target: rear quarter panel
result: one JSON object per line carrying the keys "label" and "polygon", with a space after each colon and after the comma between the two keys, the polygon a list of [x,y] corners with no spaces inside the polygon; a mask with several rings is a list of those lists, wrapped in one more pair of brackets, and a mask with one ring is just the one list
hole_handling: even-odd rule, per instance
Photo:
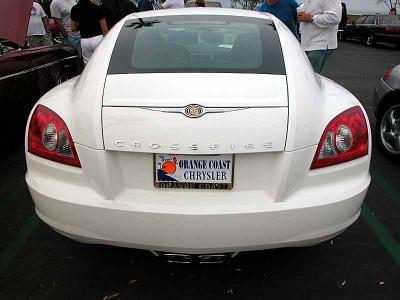
{"label": "rear quarter panel", "polygon": [[325,128],[330,121],[344,110],[356,105],[361,106],[358,100],[348,91],[334,82],[316,74],[313,70],[305,53],[297,40],[289,30],[278,20],[274,19],[277,25],[278,31],[280,36],[282,49],[286,67],[288,91],[289,103],[289,113],[288,130],[286,146],[286,151],[294,151],[314,145],[318,144]]}
{"label": "rear quarter panel", "polygon": [[18,126],[26,121],[30,111],[40,97],[56,85],[60,74],[67,71],[70,77],[78,75],[81,70],[77,50],[66,46],[61,45],[59,46],[52,46],[18,50],[7,57],[7,54],[0,58],[0,82],[1,104],[3,109],[8,112],[4,119],[6,128],[13,128],[19,132]]}
{"label": "rear quarter panel", "polygon": [[392,89],[396,90],[400,90],[400,65],[397,65],[392,71],[391,75],[386,81],[386,82]]}
{"label": "rear quarter panel", "polygon": [[102,119],[101,115],[102,109],[102,100],[105,81],[110,59],[116,39],[124,21],[114,26],[102,41],[94,53],[91,60],[85,67],[81,75],[60,85],[53,89],[43,96],[37,104],[42,104],[56,112],[65,122],[69,129],[75,143],[81,144],[94,149],[104,149],[102,130]]}

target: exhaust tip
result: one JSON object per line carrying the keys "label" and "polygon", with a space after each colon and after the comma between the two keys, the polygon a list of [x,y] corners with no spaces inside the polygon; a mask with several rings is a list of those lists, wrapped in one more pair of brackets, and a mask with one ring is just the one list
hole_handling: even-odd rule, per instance
{"label": "exhaust tip", "polygon": [[168,263],[185,264],[197,263],[200,264],[220,264],[237,255],[237,253],[231,253],[211,254],[207,254],[195,255],[176,253],[165,253],[155,252],[155,255],[161,258]]}
{"label": "exhaust tip", "polygon": [[197,258],[197,259],[200,264],[219,264],[224,262],[230,258],[231,256],[232,255],[224,254],[209,254],[207,255],[199,255]]}
{"label": "exhaust tip", "polygon": [[160,256],[163,259],[167,262],[170,263],[185,264],[189,264],[193,261],[192,260],[191,256],[187,254],[169,253],[161,253]]}

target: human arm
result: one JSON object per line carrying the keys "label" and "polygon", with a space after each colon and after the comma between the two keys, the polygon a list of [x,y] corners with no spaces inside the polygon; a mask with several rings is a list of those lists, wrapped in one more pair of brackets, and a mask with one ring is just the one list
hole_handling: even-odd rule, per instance
{"label": "human arm", "polygon": [[51,15],[53,18],[56,26],[59,31],[64,38],[65,38],[69,35],[68,34],[63,25],[61,19],[62,15],[61,10],[57,2],[53,1],[52,2],[50,6]]}
{"label": "human arm", "polygon": [[107,21],[106,23],[105,13],[102,7],[97,6],[95,10],[94,11],[99,22],[102,34],[104,36],[107,34],[108,30]]}
{"label": "human arm", "polygon": [[57,28],[60,32],[63,37],[67,37],[68,35],[68,34],[65,29],[61,21],[61,19],[54,18],[54,21]]}
{"label": "human arm", "polygon": [[299,7],[298,3],[294,0],[289,0],[289,5],[291,9],[292,14],[295,21],[296,20],[297,22],[297,8]]}
{"label": "human arm", "polygon": [[108,30],[107,24],[105,18],[104,18],[100,20],[101,31],[102,31],[103,36],[105,36],[107,34]]}
{"label": "human arm", "polygon": [[35,2],[34,4],[33,2],[33,7],[35,7],[36,8],[39,15],[42,21],[42,23],[46,33],[48,34],[50,32],[49,28],[50,30],[48,19],[46,14],[42,7],[39,3]]}
{"label": "human arm", "polygon": [[50,29],[49,22],[47,16],[43,16],[45,17],[42,17],[43,26],[44,26],[46,33],[50,33]]}
{"label": "human arm", "polygon": [[50,28],[48,18],[45,12],[42,7],[39,3],[35,3],[39,11],[40,16],[42,20],[43,25],[46,33],[48,33],[50,32]]}
{"label": "human arm", "polygon": [[171,1],[167,0],[166,0],[162,2],[161,7],[161,8],[166,9],[172,8],[172,4]]}
{"label": "human arm", "polygon": [[78,15],[76,9],[76,7],[72,7],[70,15],[70,23],[71,31],[75,32],[78,31],[79,31],[78,26]]}
{"label": "human arm", "polygon": [[331,26],[337,25],[340,23],[342,11],[341,0],[322,0],[323,4],[323,12],[320,14],[312,15],[304,13],[298,15],[298,22],[306,22],[311,23],[311,22],[315,25],[320,28],[327,28]]}
{"label": "human arm", "polygon": [[71,19],[71,24],[70,22],[71,30],[74,32],[79,31],[78,26],[78,25],[77,21]]}

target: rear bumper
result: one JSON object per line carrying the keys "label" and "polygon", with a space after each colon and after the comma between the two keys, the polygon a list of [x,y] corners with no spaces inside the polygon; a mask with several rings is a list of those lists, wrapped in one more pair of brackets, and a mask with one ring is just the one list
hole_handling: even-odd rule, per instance
{"label": "rear bumper", "polygon": [[[352,162],[322,170],[309,172],[305,180],[299,181],[285,191],[273,193],[269,190],[251,190],[239,183],[240,174],[236,186],[232,191],[195,191],[157,190],[151,186],[147,189],[127,188],[118,192],[111,200],[106,197],[86,178],[83,170],[61,165],[27,154],[28,171],[26,178],[39,217],[58,232],[82,242],[104,244],[167,252],[195,254],[232,252],[312,245],[330,238],[340,233],[356,221],[370,182],[368,170],[370,156]],[[288,159],[303,161],[308,165],[315,151],[315,146],[298,152],[277,154],[274,160],[283,155]],[[237,157],[237,169],[242,168],[242,163],[251,164],[251,156]],[[288,181],[296,180],[299,174],[289,169],[287,177],[282,175]],[[78,155],[82,158],[84,149],[78,146]],[[272,169],[272,163],[268,163]]]}
{"label": "rear bumper", "polygon": [[88,205],[83,201],[79,204],[48,197],[30,188],[31,193],[35,203],[38,216],[56,231],[81,242],[105,244],[142,249],[179,253],[195,254],[233,252],[288,247],[306,246],[316,244],[339,234],[351,225],[358,218],[363,200],[365,196],[368,183],[359,192],[348,198],[336,202],[326,203],[305,207],[288,207],[279,209],[275,211],[262,211],[251,213],[247,213],[204,215],[184,215],[156,213],[139,211],[132,209],[112,209],[99,203],[95,206]]}

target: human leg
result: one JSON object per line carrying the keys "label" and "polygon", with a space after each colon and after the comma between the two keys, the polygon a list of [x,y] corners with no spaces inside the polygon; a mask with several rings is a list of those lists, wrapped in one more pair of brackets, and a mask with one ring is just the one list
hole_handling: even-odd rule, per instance
{"label": "human leg", "polygon": [[34,36],[27,36],[27,40],[29,47],[29,48],[33,48],[42,46],[40,36],[32,35]]}
{"label": "human leg", "polygon": [[330,57],[334,50],[328,49],[324,50],[318,50],[306,51],[307,57],[308,57],[313,68],[316,73],[321,73],[323,67],[328,58]]}
{"label": "human leg", "polygon": [[63,43],[76,48],[78,50],[80,58],[82,56],[81,43],[81,39],[77,37],[73,37],[69,35],[68,36],[67,38],[63,38]]}
{"label": "human leg", "polygon": [[49,35],[46,34],[46,35],[41,36],[42,45],[45,46],[49,46],[53,45],[53,43]]}

